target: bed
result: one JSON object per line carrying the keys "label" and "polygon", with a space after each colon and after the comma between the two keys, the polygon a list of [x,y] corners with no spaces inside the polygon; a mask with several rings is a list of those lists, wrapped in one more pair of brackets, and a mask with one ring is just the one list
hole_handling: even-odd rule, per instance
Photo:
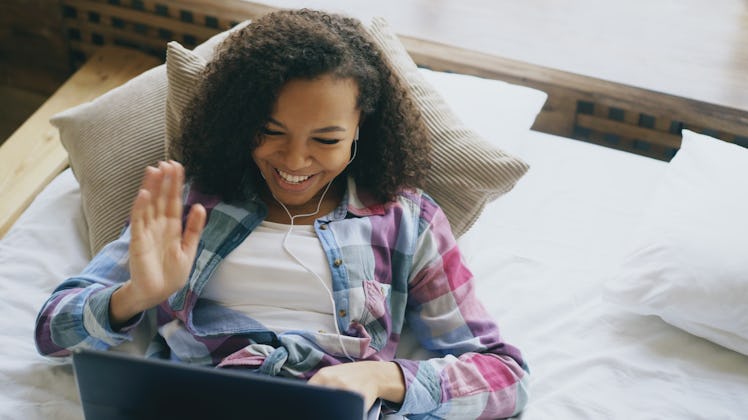
{"label": "bed", "polygon": [[[531,167],[512,189],[486,205],[476,222],[460,237],[459,244],[476,278],[478,292],[490,313],[497,319],[506,339],[523,350],[532,371],[530,402],[520,417],[527,419],[568,418],[701,418],[742,419],[748,414],[748,318],[744,302],[748,295],[746,253],[748,198],[745,186],[748,151],[731,144],[685,130],[682,150],[669,162],[529,129],[547,116],[548,94],[537,89],[491,79],[422,69],[417,71],[435,88],[462,122],[495,147],[527,162]],[[89,260],[92,248],[89,215],[84,212],[81,185],[70,167],[61,171],[59,160],[45,165],[52,182],[40,181],[42,192],[29,191],[34,198],[0,241],[0,295],[5,313],[0,322],[0,388],[0,416],[4,418],[45,418],[78,419],[83,417],[70,363],[38,356],[33,343],[33,326],[37,311],[59,281],[78,272]],[[415,357],[424,356],[410,337],[404,339],[400,352]],[[422,57],[432,68],[442,49],[435,58]],[[118,351],[138,352],[137,344]]]}

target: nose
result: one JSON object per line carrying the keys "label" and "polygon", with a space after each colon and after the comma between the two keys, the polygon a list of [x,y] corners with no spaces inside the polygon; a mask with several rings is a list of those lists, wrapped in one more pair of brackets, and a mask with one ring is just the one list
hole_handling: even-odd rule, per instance
{"label": "nose", "polygon": [[311,159],[307,145],[305,140],[292,139],[288,143],[283,153],[283,162],[287,169],[293,171],[301,170],[309,166]]}

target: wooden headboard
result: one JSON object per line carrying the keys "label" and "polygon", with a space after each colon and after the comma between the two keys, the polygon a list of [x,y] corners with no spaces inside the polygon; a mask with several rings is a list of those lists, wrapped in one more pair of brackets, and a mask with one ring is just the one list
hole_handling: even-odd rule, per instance
{"label": "wooden headboard", "polygon": [[[540,131],[588,141],[669,161],[680,145],[680,132],[684,127],[748,147],[748,112],[624,85],[409,37],[400,37],[418,65],[438,70],[458,72],[502,80],[543,90],[549,94],[549,98],[533,129]],[[62,0],[65,31],[73,61],[81,65],[99,45],[113,44],[135,48],[163,59],[166,41],[176,40],[188,47],[194,47],[216,33],[229,28],[243,20],[256,18],[276,8],[239,0],[212,1],[186,0]]]}
{"label": "wooden headboard", "polygon": [[[162,62],[167,41],[174,39],[190,48],[243,20],[256,18],[275,9],[268,6],[236,0],[59,0],[64,23],[65,47],[72,61],[79,69],[0,146],[0,239],[37,194],[67,165],[67,154],[60,142],[58,131],[48,123],[51,115],[95,97]],[[680,129],[687,128],[748,147],[748,112],[637,88],[414,38],[400,37],[418,65],[434,69],[476,75],[541,89],[550,96],[532,129],[582,140],[667,160],[680,145]]]}

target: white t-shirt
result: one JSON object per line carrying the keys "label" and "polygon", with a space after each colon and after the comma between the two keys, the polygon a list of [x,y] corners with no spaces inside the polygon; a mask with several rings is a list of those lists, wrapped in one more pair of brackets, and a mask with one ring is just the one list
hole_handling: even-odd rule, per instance
{"label": "white t-shirt", "polygon": [[[329,294],[321,282],[287,253],[282,246],[284,238],[291,226],[284,224],[263,221],[245,240],[224,259],[203,291],[201,297],[215,301],[234,310],[243,312],[262,323],[270,329],[278,333],[290,330],[306,330],[316,332],[334,332],[333,306]],[[316,273],[328,288],[332,290],[330,269],[321,244],[312,225],[295,225],[287,241],[287,248],[308,267]]]}

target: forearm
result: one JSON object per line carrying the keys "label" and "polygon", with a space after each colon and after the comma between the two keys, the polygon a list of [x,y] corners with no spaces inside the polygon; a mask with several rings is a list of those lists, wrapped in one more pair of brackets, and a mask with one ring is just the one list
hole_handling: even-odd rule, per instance
{"label": "forearm", "polygon": [[[403,415],[428,413],[438,418],[472,419],[481,418],[504,418],[514,416],[522,410],[528,398],[527,382],[528,374],[512,357],[477,353],[466,353],[458,357],[450,356],[421,361],[397,359],[403,371],[407,391],[398,412]],[[449,410],[453,407],[461,407],[458,413]]]}
{"label": "forearm", "polygon": [[405,396],[406,389],[403,374],[398,364],[393,362],[376,362],[377,364],[373,369],[373,374],[379,386],[379,398],[398,404],[402,403]]}
{"label": "forearm", "polygon": [[[71,301],[79,298],[76,295],[82,292],[82,289],[71,288],[57,291],[53,293],[41,309],[36,319],[35,332],[35,344],[39,353],[46,356],[64,356],[69,355],[68,347],[79,343],[81,339],[73,337],[69,334],[65,334],[66,327],[62,326],[60,320],[60,314],[66,314],[70,309],[66,310],[63,306],[67,306],[73,309],[75,304]],[[82,325],[82,316],[73,316],[68,319],[67,325],[70,326],[77,324],[72,330],[78,330]]]}
{"label": "forearm", "polygon": [[[406,395],[399,411],[403,414],[428,414],[436,418],[500,418],[513,416],[523,408],[527,400],[526,365],[519,350],[503,341],[497,325],[476,296],[472,274],[466,266],[442,213],[437,211],[429,227],[420,238],[419,249],[431,251],[414,254],[424,259],[413,264],[421,270],[411,275],[406,319],[412,331],[421,333],[418,338],[424,348],[440,353],[446,356],[423,361],[398,360],[405,378]],[[459,412],[449,411],[460,406]]]}
{"label": "forearm", "polygon": [[104,349],[131,339],[127,331],[114,331],[109,324],[108,306],[111,294],[115,287],[98,284],[89,284],[77,279],[70,279],[62,284],[52,295],[41,309],[36,321],[35,338],[37,349],[41,355],[56,356],[68,356],[71,349],[80,347]]}
{"label": "forearm", "polygon": [[109,308],[111,297],[130,277],[127,254],[129,241],[129,228],[119,239],[109,244],[98,254],[92,260],[80,275],[67,279],[58,286],[40,310],[36,322],[35,338],[38,351],[43,355],[60,356],[68,355],[70,349],[79,347],[96,348],[107,348],[131,339],[129,332],[138,322],[133,322],[123,330],[111,328]]}

